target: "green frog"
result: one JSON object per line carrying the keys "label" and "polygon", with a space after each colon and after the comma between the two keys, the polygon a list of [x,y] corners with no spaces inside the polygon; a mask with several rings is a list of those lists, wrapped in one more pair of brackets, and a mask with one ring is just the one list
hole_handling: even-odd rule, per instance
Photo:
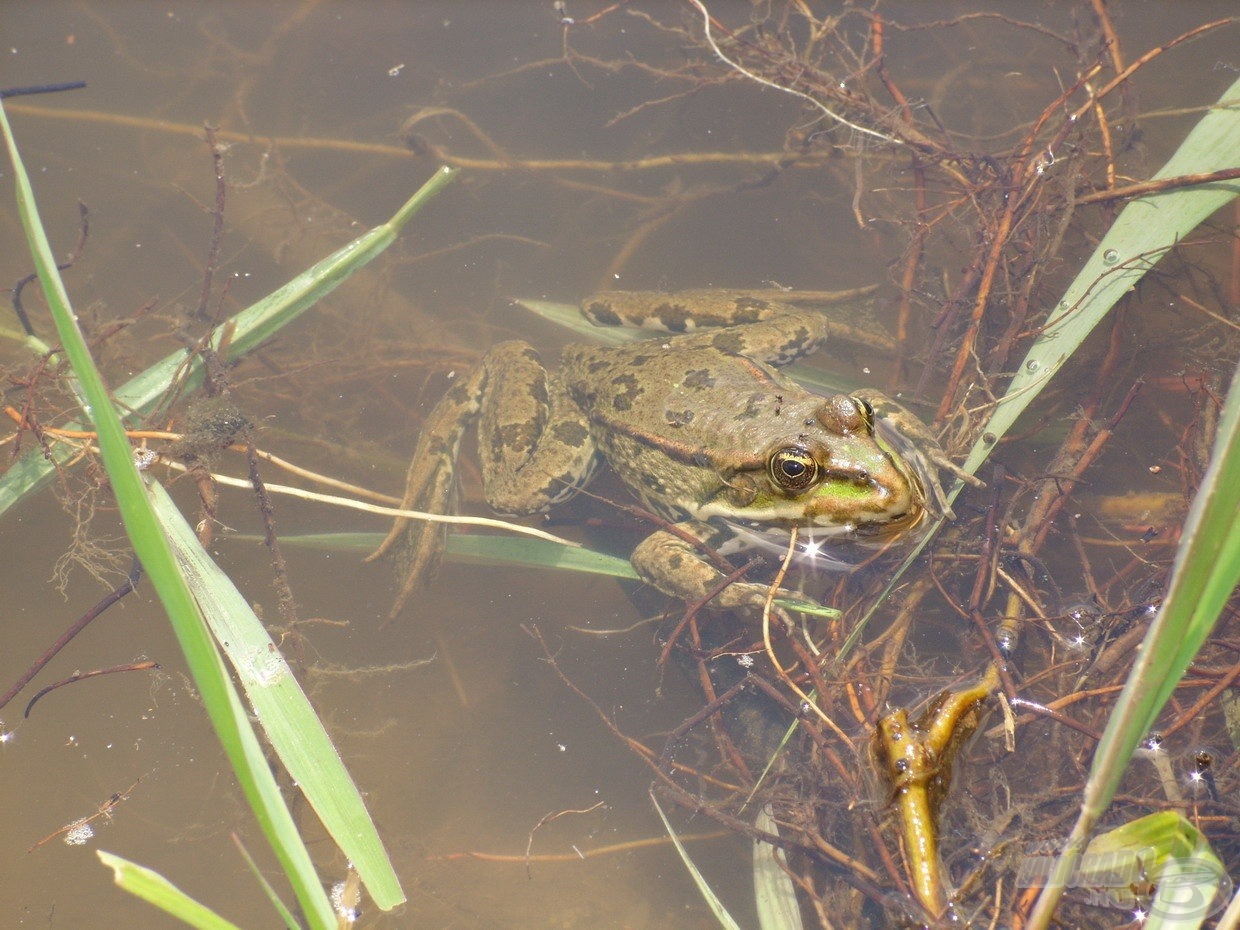
{"label": "green frog", "polygon": [[[911,414],[876,391],[824,396],[810,392],[776,370],[820,346],[831,324],[821,311],[803,310],[748,292],[692,291],[673,294],[609,291],[584,300],[581,312],[596,325],[664,329],[673,335],[615,346],[569,345],[562,351],[558,368],[549,374],[528,342],[510,341],[492,347],[473,371],[449,390],[427,419],[409,470],[403,508],[445,514],[455,503],[455,462],[465,428],[476,419],[485,500],[498,513],[532,515],[578,494],[602,463],[611,468],[649,510],[673,524],[650,534],[632,553],[631,561],[639,576],[665,593],[692,603],[714,594],[714,607],[761,610],[770,585],[741,580],[718,590],[727,577],[713,551],[737,534],[797,528],[810,536],[890,537],[917,525],[931,511],[947,512],[927,457],[940,467],[948,463],[932,434]],[[443,525],[399,519],[372,559],[400,547],[405,579],[393,617],[436,561],[443,541]]]}

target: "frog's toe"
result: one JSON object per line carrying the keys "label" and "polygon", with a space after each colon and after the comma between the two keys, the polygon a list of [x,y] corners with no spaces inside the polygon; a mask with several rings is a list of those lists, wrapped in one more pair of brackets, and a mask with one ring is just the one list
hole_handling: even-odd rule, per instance
{"label": "frog's toe", "polygon": [[711,603],[721,606],[747,609],[757,614],[762,614],[769,600],[772,604],[772,612],[783,616],[784,610],[802,608],[809,613],[819,613],[827,611],[819,602],[800,592],[784,588],[775,589],[773,593],[770,585],[755,583],[737,582],[722,592],[717,600]]}
{"label": "frog's toe", "polygon": [[401,585],[392,608],[387,618],[392,621],[400,613],[411,596],[433,576],[441,560],[444,546],[445,534],[443,525],[426,522],[410,523],[404,536],[396,545],[394,549],[396,576]]}

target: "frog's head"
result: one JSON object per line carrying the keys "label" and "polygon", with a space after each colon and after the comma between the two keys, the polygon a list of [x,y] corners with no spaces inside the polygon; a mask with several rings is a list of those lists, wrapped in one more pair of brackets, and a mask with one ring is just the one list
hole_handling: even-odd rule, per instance
{"label": "frog's head", "polygon": [[843,394],[820,399],[811,416],[805,417],[796,433],[777,437],[760,455],[740,457],[718,472],[724,485],[699,512],[700,517],[717,517],[751,526],[812,528],[830,534],[885,536],[909,529],[921,521],[926,512],[925,493],[914,471],[900,454],[875,434],[873,412],[866,402]]}

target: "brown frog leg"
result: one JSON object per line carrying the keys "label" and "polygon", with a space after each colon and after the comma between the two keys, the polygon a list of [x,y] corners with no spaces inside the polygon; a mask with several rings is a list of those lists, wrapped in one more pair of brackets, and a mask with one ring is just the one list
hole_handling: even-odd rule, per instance
{"label": "brown frog leg", "polygon": [[[466,378],[453,386],[436,405],[426,420],[407,473],[405,494],[400,505],[401,509],[446,514],[453,510],[455,491],[455,466],[460,442],[465,430],[477,414],[481,395],[487,376],[486,358]],[[414,591],[437,568],[443,549],[446,527],[441,523],[398,517],[381,544],[365,561],[374,561],[390,553],[394,553],[401,586],[388,619],[396,617]]]}
{"label": "brown frog leg", "polygon": [[[678,535],[665,530],[658,530],[638,544],[630,558],[631,564],[642,578],[664,593],[690,603],[702,601],[725,580],[726,575],[703,558],[701,553],[692,543]],[[723,589],[711,602],[712,607],[731,609],[747,609],[761,611],[768,597],[769,585],[742,581],[734,583]],[[708,545],[718,541],[719,532],[709,525],[698,521],[687,521],[675,525],[678,529]],[[779,589],[777,596],[801,599],[795,592]]]}
{"label": "brown frog leg", "polygon": [[[425,424],[408,471],[402,509],[448,514],[455,509],[455,467],[461,439],[471,420],[479,419],[479,451],[487,503],[498,512],[527,514],[540,511],[574,494],[590,473],[595,448],[579,411],[555,384],[548,391],[547,376],[534,350],[526,343],[512,340],[493,347],[464,381],[452,387],[432,411]],[[396,617],[412,594],[436,568],[442,554],[446,530],[445,524],[399,517],[369,562],[393,552],[402,586],[388,618]]]}
{"label": "brown frog leg", "polygon": [[549,377],[533,348],[527,343],[516,341],[499,344],[487,354],[487,369],[502,374],[484,388],[479,419],[479,454],[487,503],[497,512],[507,514],[535,514],[574,496],[590,477],[596,464],[596,448],[585,417],[569,396],[558,377]]}

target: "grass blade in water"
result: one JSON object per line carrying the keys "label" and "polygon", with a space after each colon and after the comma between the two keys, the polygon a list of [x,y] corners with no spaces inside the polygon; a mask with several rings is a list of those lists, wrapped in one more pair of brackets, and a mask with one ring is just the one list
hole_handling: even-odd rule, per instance
{"label": "grass blade in water", "polygon": [[386,911],[405,900],[390,861],[358,791],[323,726],[279,650],[242,595],[200,545],[195,534],[161,485],[152,481],[151,491],[155,509],[192,591],[216,639],[225,652],[274,750],[333,838],[350,861],[378,906]]}

